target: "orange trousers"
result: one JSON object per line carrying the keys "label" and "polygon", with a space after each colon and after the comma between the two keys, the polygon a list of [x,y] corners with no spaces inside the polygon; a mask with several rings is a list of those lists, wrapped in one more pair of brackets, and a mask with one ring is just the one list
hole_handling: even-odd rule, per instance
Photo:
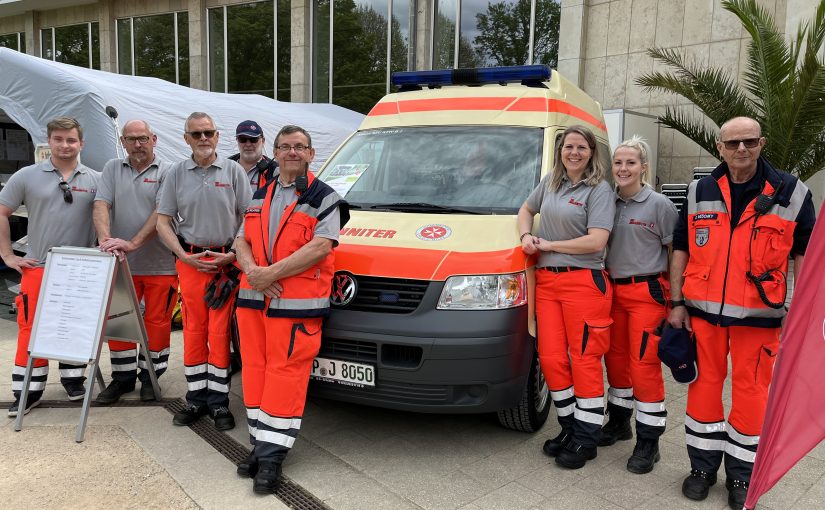
{"label": "orange trousers", "polygon": [[218,310],[211,310],[204,301],[205,289],[214,277],[214,273],[204,273],[178,260],[176,266],[178,273],[182,303],[183,332],[184,338],[184,367],[188,388],[186,399],[189,404],[198,405],[207,405],[211,409],[219,407],[228,407],[230,382],[229,366],[230,354],[230,339],[229,332],[231,315],[233,310],[237,292]]}
{"label": "orange trousers", "polygon": [[266,311],[238,307],[237,312],[243,368],[242,374],[244,401],[247,412],[248,427],[254,455],[260,460],[282,461],[293,445],[301,426],[301,420],[305,405],[307,389],[313,361],[320,349],[322,318],[271,318],[266,316]]}
{"label": "orange trousers", "polygon": [[536,310],[538,329],[538,350],[541,367],[548,384],[562,429],[572,432],[575,442],[585,447],[596,447],[604,417],[604,391],[602,359],[609,346],[610,338],[612,287],[604,271],[584,269],[557,273],[541,268],[536,270]]}
{"label": "orange trousers", "polygon": [[[713,325],[702,319],[692,317],[691,322],[697,339],[697,362],[699,371],[697,380],[689,385],[685,426],[687,446],[692,468],[716,473],[724,456],[727,478],[749,481],[765,415],[769,387],[780,339],[780,329],[739,326],[722,327]],[[730,412],[726,424],[722,399],[722,392],[728,369],[728,353],[732,369],[732,395]]]}
{"label": "orange trousers", "polygon": [[666,424],[665,396],[661,362],[658,357],[659,338],[655,331],[667,314],[667,301],[669,297],[669,282],[661,276],[654,280],[614,285],[614,291],[611,315],[613,319],[610,347],[604,358],[610,387],[608,391],[608,414],[612,417],[629,417],[636,407],[636,428],[638,437],[642,439],[656,439],[664,432]]}
{"label": "orange trousers", "polygon": [[[15,300],[17,311],[18,334],[15,361],[12,373],[12,387],[13,395],[17,398],[22,390],[28,358],[28,349],[40,290],[44,273],[44,267],[24,268],[21,276],[20,291]],[[49,364],[47,359],[34,359],[32,375],[29,388],[30,392],[36,393],[38,399],[41,392],[45,389],[48,373]],[[69,383],[84,382],[85,364],[74,364],[59,362],[59,368],[61,383],[65,385]]]}
{"label": "orange trousers", "polygon": [[[133,281],[138,301],[144,300],[143,318],[148,337],[148,346],[157,377],[164,373],[168,365],[172,314],[178,298],[178,275],[133,275]],[[137,368],[140,368],[140,380],[144,382],[149,381],[148,368],[143,353],[139,353],[137,344],[112,340],[108,342],[110,353],[113,379],[133,384],[138,376]]]}

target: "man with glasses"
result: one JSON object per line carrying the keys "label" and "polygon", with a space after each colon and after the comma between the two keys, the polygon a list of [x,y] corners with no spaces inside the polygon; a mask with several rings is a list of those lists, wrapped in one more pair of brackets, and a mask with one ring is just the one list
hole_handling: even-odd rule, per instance
{"label": "man with glasses", "polygon": [[[145,120],[131,120],[124,125],[120,139],[128,158],[111,160],[104,166],[94,205],[93,218],[100,249],[127,258],[138,299],[144,301],[144,321],[148,337],[148,345],[155,373],[159,377],[166,371],[169,354],[172,312],[177,301],[177,278],[174,256],[160,241],[156,235],[157,214],[156,210],[160,187],[169,166],[153,153],[157,138]],[[109,341],[112,370],[112,382],[97,396],[97,402],[106,405],[117,402],[121,396],[134,390],[137,378],[141,381],[140,399],[146,402],[155,398],[148,371],[149,365],[133,343]]]}
{"label": "man with glasses", "polygon": [[253,451],[238,467],[238,475],[254,477],[252,491],[263,494],[275,493],[280,484],[281,466],[300,429],[312,363],[319,350],[323,317],[328,313],[334,259],[332,250],[337,243],[339,232],[349,217],[347,205],[335,191],[307,170],[315,155],[309,133],[297,126],[287,125],[282,128],[274,141],[280,173],[264,187],[256,191],[244,217],[244,223],[236,239],[239,263],[243,270],[237,310],[243,365],[244,400]]}
{"label": "man with glasses", "polygon": [[174,165],[167,174],[161,188],[157,228],[161,241],[176,255],[184,315],[183,327],[185,373],[188,387],[186,408],[174,416],[173,423],[182,426],[189,425],[209,413],[217,430],[227,430],[235,427],[234,418],[229,410],[230,364],[229,324],[234,301],[235,255],[232,244],[252,192],[243,168],[235,162],[219,156],[216,151],[220,135],[213,120],[207,113],[195,112],[186,119],[184,139],[193,152],[191,157]]}
{"label": "man with glasses", "polygon": [[[28,347],[47,254],[50,248],[58,246],[92,247],[95,237],[92,222],[92,206],[100,177],[100,173],[81,164],[78,157],[84,145],[82,128],[76,119],[60,116],[47,124],[47,134],[51,157],[41,162],[21,169],[12,175],[0,194],[0,255],[7,266],[21,273],[20,292],[16,299],[18,331],[18,343],[12,375],[12,389],[15,400],[8,412],[9,416],[16,416],[19,411],[19,404],[28,357]],[[9,217],[22,204],[26,205],[28,216],[28,252],[23,258],[13,252],[10,236]],[[70,400],[81,400],[84,396],[85,366],[59,362],[60,378]],[[48,371],[48,360],[35,358],[25,413],[39,404],[45,387]]]}
{"label": "man with glasses", "polygon": [[[810,190],[796,178],[773,167],[760,153],[766,141],[757,122],[752,118],[736,117],[721,125],[717,148],[723,160],[710,175],[690,184],[687,205],[683,208],[674,236],[670,270],[672,307],[668,320],[673,327],[684,327],[696,335],[698,378],[689,385],[685,425],[687,447],[692,472],[683,482],[682,493],[691,500],[703,500],[716,482],[718,470],[724,459],[729,507],[743,509],[762,427],[785,308],[787,271],[789,255],[794,258],[794,275],[798,277],[815,220],[815,215]],[[725,421],[722,393],[728,367],[728,352],[732,368],[732,402],[729,416]]]}
{"label": "man with glasses", "polygon": [[257,122],[250,120],[245,120],[236,127],[236,137],[239,153],[229,157],[229,159],[236,161],[243,167],[247,174],[253,191],[265,185],[270,180],[278,165],[276,160],[269,158],[263,154],[265,139],[263,131]]}

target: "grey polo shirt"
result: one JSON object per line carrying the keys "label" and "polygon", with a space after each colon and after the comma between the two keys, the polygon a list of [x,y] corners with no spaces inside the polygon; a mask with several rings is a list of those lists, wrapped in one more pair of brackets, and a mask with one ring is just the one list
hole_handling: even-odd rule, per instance
{"label": "grey polo shirt", "polygon": [[606,264],[611,277],[618,278],[641,275],[647,275],[667,271],[668,265],[668,252],[666,246],[672,242],[674,229],[678,218],[677,210],[673,202],[653,190],[649,185],[645,185],[636,195],[626,200],[615,194],[616,206],[614,228],[610,235]]}
{"label": "grey polo shirt", "polygon": [[[156,209],[159,198],[159,190],[170,165],[161,161],[157,155],[148,168],[139,173],[129,164],[128,159],[112,159],[104,167],[95,200],[104,202],[110,206],[110,230],[113,237],[129,240],[137,234]],[[163,244],[155,234],[141,247],[126,255],[132,275],[167,275],[176,274],[174,255]]]}
{"label": "grey polo shirt", "polygon": [[54,168],[49,158],[39,163],[21,169],[14,173],[0,193],[0,203],[15,211],[21,205],[25,204],[28,212],[28,258],[36,259],[44,264],[49,248],[60,246],[93,247],[96,238],[92,220],[92,207],[101,174],[79,163],[67,181],[70,186],[73,199],[71,204],[65,202],[63,193],[57,184],[62,180],[59,171]]}
{"label": "grey polo shirt", "polygon": [[[581,181],[572,186],[567,176],[563,178],[559,191],[551,191],[548,187],[552,173],[548,173],[528,197],[526,203],[529,209],[540,212],[539,237],[548,240],[557,241],[574,239],[588,234],[589,228],[600,228],[609,231],[613,228],[613,221],[615,209],[614,194],[609,184],[603,181],[595,186],[589,186]],[[582,254],[568,254],[553,252],[539,252],[537,267],[554,266],[570,266],[597,269],[604,269],[604,250],[597,252]]]}
{"label": "grey polo shirt", "polygon": [[243,214],[252,196],[246,173],[238,163],[219,156],[208,168],[199,167],[191,157],[174,165],[169,171],[162,185],[158,213],[178,219],[178,232],[187,243],[199,246],[222,246],[231,244],[243,218]]}

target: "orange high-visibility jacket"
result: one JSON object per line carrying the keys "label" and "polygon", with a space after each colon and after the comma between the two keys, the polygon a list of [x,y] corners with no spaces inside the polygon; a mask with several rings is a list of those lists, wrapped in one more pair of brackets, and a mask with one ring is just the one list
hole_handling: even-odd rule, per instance
{"label": "orange high-visibility jacket", "polygon": [[[344,200],[330,187],[308,171],[308,188],[284,211],[277,229],[274,244],[269,239],[270,206],[277,182],[275,177],[263,187],[256,191],[244,215],[244,237],[251,247],[255,263],[260,266],[268,266],[291,255],[313,239],[315,226],[319,221],[340,206],[341,227],[348,221],[348,209]],[[262,310],[266,309],[267,317],[315,317],[327,315],[329,308],[329,298],[334,267],[334,254],[330,253],[326,258],[299,274],[279,280],[283,290],[278,298],[268,299],[263,293],[251,288],[245,275],[241,276],[237,306]]]}
{"label": "orange high-visibility jacket", "polygon": [[691,183],[688,192],[687,214],[688,238],[690,257],[684,275],[683,294],[691,315],[703,318],[711,323],[723,326],[736,325],[763,327],[780,327],[785,308],[773,309],[763,302],[754,283],[746,277],[748,271],[758,276],[770,271],[770,277],[762,284],[769,301],[782,302],[785,296],[789,254],[793,246],[797,218],[810,194],[808,188],[794,176],[774,169],[760,159],[765,178],[762,195],[772,195],[778,190],[773,204],[765,214],[757,215],[755,208],[756,198],[748,203],[737,224],[732,227],[730,223],[731,197],[728,177],[720,165],[712,175]]}

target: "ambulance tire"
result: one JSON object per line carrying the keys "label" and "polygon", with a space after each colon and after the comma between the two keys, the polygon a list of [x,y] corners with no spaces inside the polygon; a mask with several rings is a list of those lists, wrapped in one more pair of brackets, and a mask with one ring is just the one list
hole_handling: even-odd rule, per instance
{"label": "ambulance tire", "polygon": [[518,431],[531,433],[540,430],[546,421],[551,407],[548,388],[539,364],[538,355],[534,353],[530,371],[520,402],[516,407],[498,411],[499,423],[506,428]]}

